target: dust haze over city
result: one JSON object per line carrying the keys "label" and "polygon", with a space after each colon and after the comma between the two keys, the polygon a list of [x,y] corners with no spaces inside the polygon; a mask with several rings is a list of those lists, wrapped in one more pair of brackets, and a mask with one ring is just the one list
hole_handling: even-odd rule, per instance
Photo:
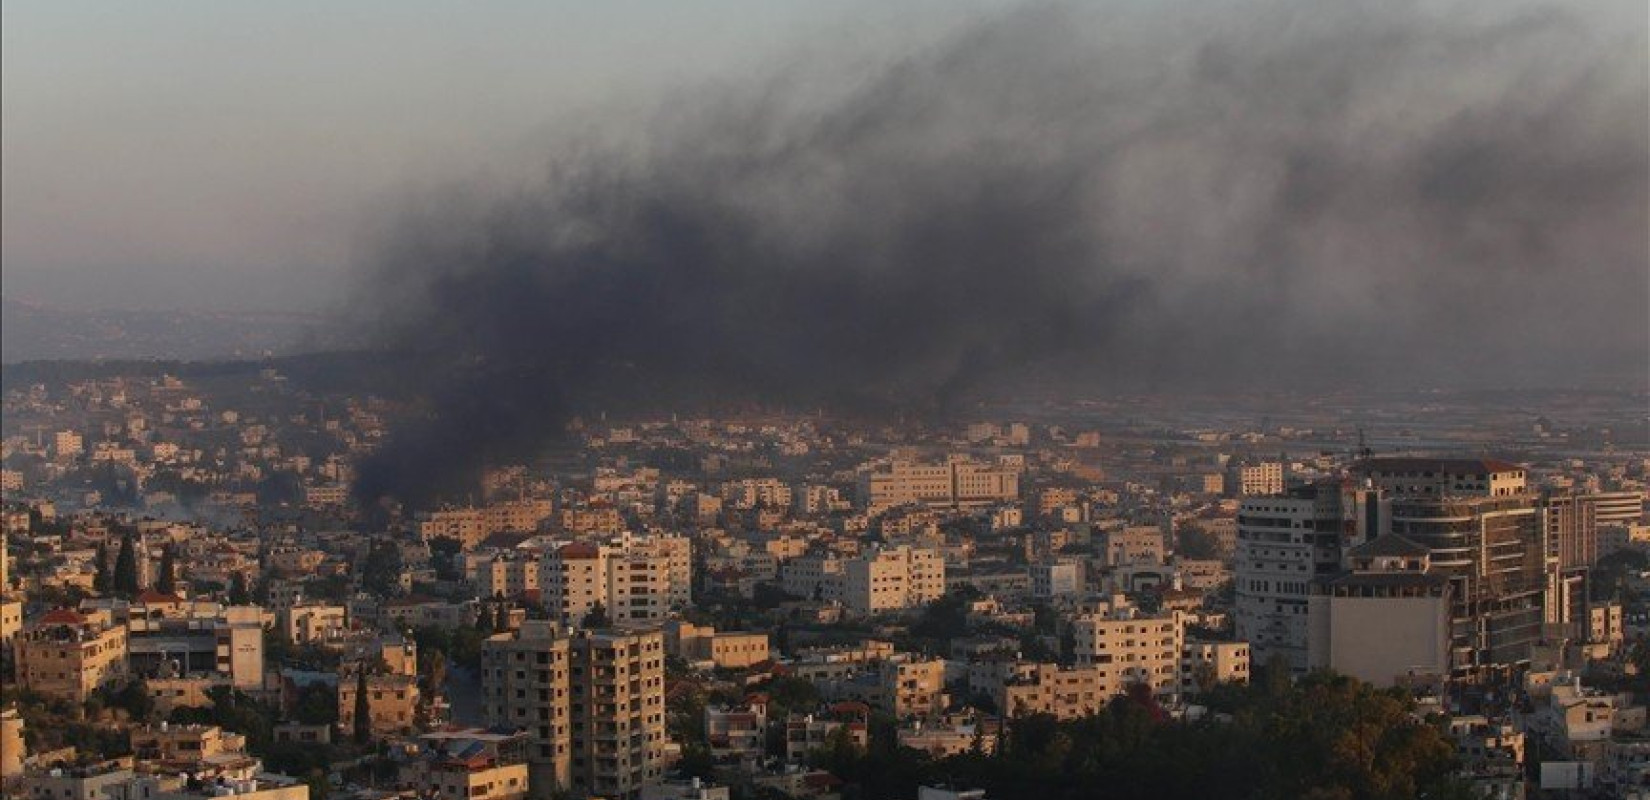
{"label": "dust haze over city", "polygon": [[[1642,796],[1650,782],[1640,737],[1650,621],[1650,11],[1635,3],[1242,2],[814,6],[725,2],[683,8],[542,6],[285,8],[7,5],[4,28],[5,551],[0,612],[7,690],[0,765],[7,793],[93,780],[164,788],[175,730],[245,734],[217,761],[176,768],[179,792],[268,792],[271,800],[431,791],[442,797],[844,798],[1217,797]],[[184,630],[211,630],[239,656],[215,664],[176,652]],[[524,657],[574,666],[534,683],[498,667]],[[96,654],[72,681],[44,667],[82,644]],[[1618,720],[1601,733],[1570,719],[1577,702]],[[642,681],[602,683],[615,657]],[[637,731],[617,748],[585,727]],[[624,695],[636,715],[582,697]],[[1354,764],[1335,735],[1376,754]]]}

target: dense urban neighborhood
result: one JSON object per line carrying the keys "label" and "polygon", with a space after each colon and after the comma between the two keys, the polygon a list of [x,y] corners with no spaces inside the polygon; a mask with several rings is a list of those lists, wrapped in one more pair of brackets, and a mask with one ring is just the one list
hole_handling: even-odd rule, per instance
{"label": "dense urban neighborhood", "polygon": [[556,447],[531,462],[491,465],[465,493],[414,504],[358,497],[354,470],[417,405],[284,374],[290,364],[8,367],[4,414],[4,709],[0,713],[0,765],[7,792],[30,798],[435,798],[618,797],[650,800],[1115,797],[1535,797],[1554,788],[1628,797],[1649,775],[1650,533],[1644,514],[1650,459],[1639,397],[1601,393],[1484,396],[1134,397],[982,407],[944,420],[886,424],[815,414],[747,411],[694,417],[573,419]]}

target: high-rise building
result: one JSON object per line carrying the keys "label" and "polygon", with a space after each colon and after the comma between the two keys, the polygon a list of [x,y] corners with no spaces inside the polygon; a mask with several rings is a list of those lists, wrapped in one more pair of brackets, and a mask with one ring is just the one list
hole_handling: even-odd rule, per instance
{"label": "high-rise building", "polygon": [[528,735],[527,758],[531,786],[535,797],[546,797],[571,785],[570,691],[570,639],[563,629],[548,621],[527,620],[514,632],[496,634],[483,643],[481,650],[481,674],[483,713],[489,727],[525,730]]}
{"label": "high-rise building", "polygon": [[1238,639],[1249,642],[1254,663],[1264,665],[1281,658],[1295,672],[1308,670],[1308,603],[1313,582],[1339,573],[1343,550],[1361,542],[1381,529],[1379,493],[1347,482],[1331,481],[1294,488],[1281,495],[1245,498],[1238,515],[1235,575],[1236,604],[1234,617]]}
{"label": "high-rise building", "polygon": [[1448,675],[1450,664],[1450,587],[1446,578],[1431,571],[1429,548],[1395,534],[1385,534],[1348,550],[1345,557],[1349,571],[1316,583],[1310,603],[1309,655],[1312,668],[1323,667],[1382,686],[1405,682],[1432,683]]}
{"label": "high-rise building", "polygon": [[663,775],[666,744],[664,698],[664,643],[661,631],[602,630],[571,633],[549,621],[528,620],[516,631],[494,635],[482,645],[483,708],[489,725],[526,729],[529,736],[528,763],[534,797],[548,797],[554,792],[571,792],[574,796],[636,797],[644,785],[660,781]]}
{"label": "high-rise building", "polygon": [[1371,481],[1392,494],[1390,530],[1429,550],[1429,572],[1449,581],[1450,611],[1450,674],[1453,679],[1473,680],[1508,671],[1529,660],[1531,646],[1541,638],[1545,601],[1550,589],[1548,559],[1536,496],[1527,489],[1525,469],[1513,463],[1490,459],[1391,458],[1366,461],[1361,468]]}
{"label": "high-rise building", "polygon": [[1595,524],[1601,527],[1615,526],[1626,527],[1640,524],[1644,521],[1645,513],[1644,505],[1645,497],[1642,491],[1621,491],[1619,492],[1597,492],[1582,496],[1582,502],[1592,506]]}
{"label": "high-rise building", "polygon": [[664,694],[664,641],[660,630],[639,631],[580,631],[573,639],[571,653],[570,719],[572,754],[572,790],[577,794],[606,797],[635,797],[644,785],[662,780],[666,744]]}
{"label": "high-rise building", "polygon": [[1598,559],[1598,533],[1595,514],[1596,506],[1583,500],[1586,495],[1571,491],[1550,491],[1542,492],[1539,504],[1546,556],[1559,571],[1589,567]]}
{"label": "high-rise building", "polygon": [[1431,571],[1448,579],[1451,592],[1451,673],[1454,678],[1476,678],[1528,662],[1531,646],[1541,638],[1547,580],[1538,519],[1533,498],[1527,495],[1493,497],[1431,497],[1393,500],[1392,531],[1431,550]]}

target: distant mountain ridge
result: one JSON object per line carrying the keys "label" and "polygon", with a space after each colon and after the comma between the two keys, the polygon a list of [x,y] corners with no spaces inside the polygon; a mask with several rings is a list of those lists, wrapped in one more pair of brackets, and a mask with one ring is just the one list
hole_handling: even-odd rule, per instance
{"label": "distant mountain ridge", "polygon": [[258,312],[232,312],[202,309],[164,311],[71,309],[0,296],[0,361],[9,364],[34,360],[179,359],[187,360],[240,359],[335,348],[349,344],[338,321],[321,314]]}

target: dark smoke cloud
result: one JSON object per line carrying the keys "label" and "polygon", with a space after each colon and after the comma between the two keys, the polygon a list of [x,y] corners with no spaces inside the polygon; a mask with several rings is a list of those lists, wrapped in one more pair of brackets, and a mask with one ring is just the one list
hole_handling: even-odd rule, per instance
{"label": "dark smoke cloud", "polygon": [[1084,378],[1160,388],[1297,385],[1306,381],[1552,383],[1625,370],[1641,385],[1647,346],[1646,40],[1643,4],[1439,10],[1431,5],[1283,3],[1149,4],[1082,10],[1034,8],[1003,14],[840,86],[786,76],[686,94],[650,119],[647,130],[554,145],[543,180],[424,198],[402,216],[382,247],[364,299],[393,349],[417,354],[430,410],[363,465],[357,494],[423,502],[466,485],[483,464],[528,458],[563,429],[568,415],[595,409],[723,400],[847,407],[936,407],[985,380],[1006,381],[1031,361]]}

